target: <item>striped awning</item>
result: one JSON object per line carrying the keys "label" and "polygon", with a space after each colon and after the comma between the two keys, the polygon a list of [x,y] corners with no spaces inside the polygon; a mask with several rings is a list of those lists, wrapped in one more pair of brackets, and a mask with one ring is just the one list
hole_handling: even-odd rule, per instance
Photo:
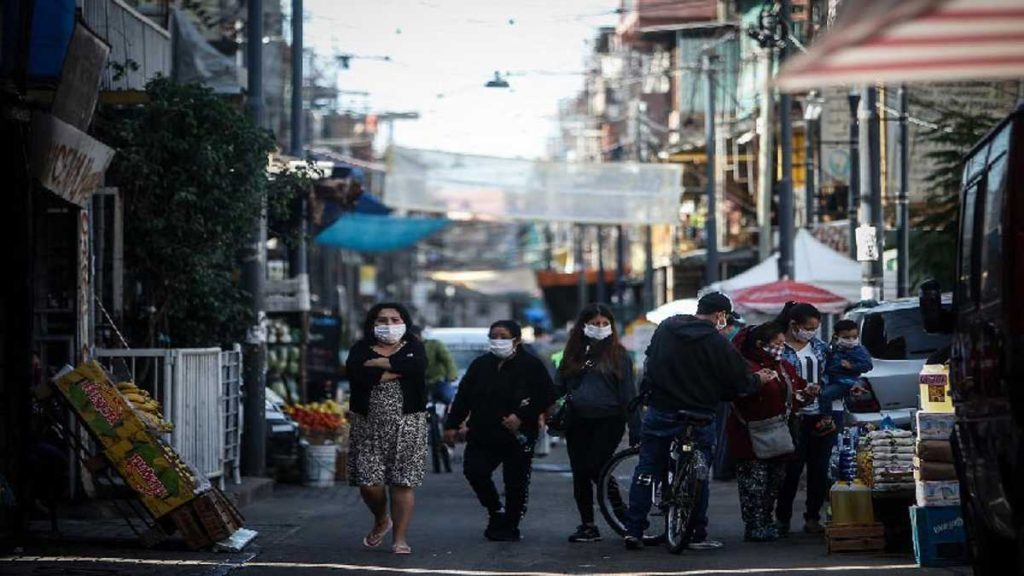
{"label": "striped awning", "polygon": [[838,85],[983,80],[1024,77],[1024,0],[848,0],[844,3],[842,15],[836,25],[805,53],[795,57],[785,64],[776,80],[780,89],[791,92]]}

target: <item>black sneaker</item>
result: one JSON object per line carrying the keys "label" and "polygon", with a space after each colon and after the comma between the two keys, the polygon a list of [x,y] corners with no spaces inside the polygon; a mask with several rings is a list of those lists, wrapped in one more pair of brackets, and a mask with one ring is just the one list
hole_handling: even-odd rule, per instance
{"label": "black sneaker", "polygon": [[645,544],[641,539],[634,536],[629,536],[629,535],[624,538],[624,544],[626,549],[635,551],[645,549]]}
{"label": "black sneaker", "polygon": [[572,535],[570,535],[568,539],[570,543],[584,543],[595,542],[603,540],[597,527],[593,525],[580,525]]}
{"label": "black sneaker", "polygon": [[778,538],[787,538],[790,534],[791,530],[789,521],[778,520],[776,523],[776,532]]}
{"label": "black sneaker", "polygon": [[490,540],[498,542],[518,542],[522,540],[522,537],[519,529],[505,526],[505,527],[498,528],[492,531],[489,537]]}
{"label": "black sneaker", "polygon": [[487,527],[484,532],[484,537],[491,541],[498,540],[494,537],[500,533],[506,524],[506,516],[504,512],[490,513]]}

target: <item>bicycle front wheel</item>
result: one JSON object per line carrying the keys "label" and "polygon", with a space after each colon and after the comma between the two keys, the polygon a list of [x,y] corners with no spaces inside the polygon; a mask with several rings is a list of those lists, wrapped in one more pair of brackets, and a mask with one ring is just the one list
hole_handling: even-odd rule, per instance
{"label": "bicycle front wheel", "polygon": [[697,453],[681,454],[670,495],[667,498],[668,502],[666,524],[666,531],[669,548],[672,553],[677,554],[681,553],[691,541],[694,532],[699,503],[702,495],[703,485],[700,479],[700,473]]}
{"label": "bicycle front wheel", "polygon": [[[627,532],[626,523],[626,513],[629,507],[629,495],[634,471],[639,461],[639,446],[618,451],[606,465],[600,477],[597,488],[598,505],[602,514],[610,528],[621,536],[625,536]],[[643,540],[646,545],[657,545],[665,542],[665,519],[664,512],[660,504],[660,497],[662,490],[661,483],[656,483],[653,491],[651,511],[647,518],[651,526],[644,532]]]}

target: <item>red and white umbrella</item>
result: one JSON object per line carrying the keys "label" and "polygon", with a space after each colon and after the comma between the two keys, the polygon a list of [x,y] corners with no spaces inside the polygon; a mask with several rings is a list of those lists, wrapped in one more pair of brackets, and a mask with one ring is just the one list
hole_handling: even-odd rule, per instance
{"label": "red and white umbrella", "polygon": [[786,91],[802,91],[825,86],[844,85],[977,80],[1024,77],[1024,0],[847,0],[837,24],[805,53],[794,57],[783,66],[775,83]]}
{"label": "red and white umbrella", "polygon": [[731,295],[734,306],[742,312],[755,312],[765,314],[776,314],[782,310],[786,303],[792,301],[809,303],[826,313],[841,313],[849,303],[846,299],[827,290],[810,285],[786,279],[751,287],[740,290]]}

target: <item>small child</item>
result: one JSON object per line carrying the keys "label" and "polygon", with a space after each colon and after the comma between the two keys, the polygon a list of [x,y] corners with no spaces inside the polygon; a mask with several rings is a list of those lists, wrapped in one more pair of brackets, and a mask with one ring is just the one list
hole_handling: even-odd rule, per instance
{"label": "small child", "polygon": [[836,426],[832,417],[832,402],[844,398],[850,390],[859,384],[859,377],[874,368],[870,354],[859,342],[859,328],[853,320],[841,320],[835,324],[833,341],[826,358],[825,381],[818,399],[821,418],[815,428],[818,435],[827,435],[836,431]]}

